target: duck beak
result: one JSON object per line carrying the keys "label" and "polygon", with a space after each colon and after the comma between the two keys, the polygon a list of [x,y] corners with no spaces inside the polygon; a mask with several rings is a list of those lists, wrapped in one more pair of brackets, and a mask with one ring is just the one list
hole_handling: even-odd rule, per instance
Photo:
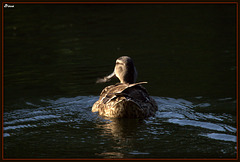
{"label": "duck beak", "polygon": [[103,83],[108,82],[115,76],[115,72],[111,73],[110,75],[106,76],[103,78],[98,78],[96,82],[97,83]]}

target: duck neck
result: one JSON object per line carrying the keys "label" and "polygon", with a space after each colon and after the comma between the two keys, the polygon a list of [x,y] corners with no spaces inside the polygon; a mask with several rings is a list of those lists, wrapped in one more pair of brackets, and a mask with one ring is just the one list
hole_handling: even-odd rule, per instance
{"label": "duck neck", "polygon": [[132,80],[120,80],[120,83],[127,84],[131,84],[136,83]]}

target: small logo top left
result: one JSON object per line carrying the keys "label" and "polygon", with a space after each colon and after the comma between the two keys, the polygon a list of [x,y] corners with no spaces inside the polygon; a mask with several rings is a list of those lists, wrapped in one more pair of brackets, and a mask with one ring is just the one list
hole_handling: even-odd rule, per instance
{"label": "small logo top left", "polygon": [[10,4],[4,4],[4,8],[14,8],[14,5]]}

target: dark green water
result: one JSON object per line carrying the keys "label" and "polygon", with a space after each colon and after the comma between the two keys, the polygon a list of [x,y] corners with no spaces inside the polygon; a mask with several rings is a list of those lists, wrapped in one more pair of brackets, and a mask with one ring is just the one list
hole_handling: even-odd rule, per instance
{"label": "dark green water", "polygon": [[[130,158],[235,158],[237,150],[236,121],[236,6],[232,4],[154,4],[150,5],[96,4],[14,4],[14,8],[4,8],[4,153],[4,158]],[[138,73],[138,81],[148,81],[146,87],[157,103],[159,108],[155,117],[144,120],[122,119],[123,120],[104,119],[91,112],[91,107],[104,87],[117,82],[117,80],[102,84],[95,84],[96,79],[111,73],[114,67],[115,59],[123,55],[128,55],[134,60]]]}

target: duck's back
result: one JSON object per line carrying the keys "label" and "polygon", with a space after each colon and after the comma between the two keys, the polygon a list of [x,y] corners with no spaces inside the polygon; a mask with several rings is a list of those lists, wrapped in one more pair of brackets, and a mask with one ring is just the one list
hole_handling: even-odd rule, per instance
{"label": "duck's back", "polygon": [[144,82],[139,82],[141,83],[129,84],[124,84],[122,83],[109,86],[103,89],[103,91],[101,92],[99,100],[93,105],[92,110],[94,112],[99,112],[99,115],[108,116],[106,117],[123,118],[145,118],[154,115],[157,109],[157,106],[154,100],[151,98],[146,90],[141,84],[146,83]]}

